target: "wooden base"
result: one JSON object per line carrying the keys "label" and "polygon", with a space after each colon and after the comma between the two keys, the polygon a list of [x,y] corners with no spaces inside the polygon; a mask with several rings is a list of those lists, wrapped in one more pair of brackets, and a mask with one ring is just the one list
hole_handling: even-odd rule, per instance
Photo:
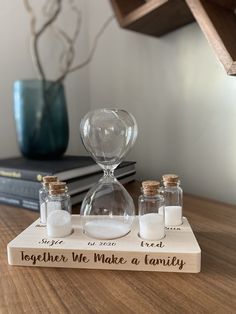
{"label": "wooden base", "polygon": [[159,241],[147,241],[143,240],[138,236],[139,228],[138,217],[136,217],[132,231],[125,237],[113,240],[102,240],[92,239],[85,235],[82,231],[79,215],[73,215],[72,219],[74,232],[69,236],[64,238],[51,238],[47,237],[46,227],[41,225],[39,219],[37,220],[9,243],[7,248],[8,254],[8,261],[10,265],[52,267],[79,268],[125,270],[150,271],[181,272],[195,273],[200,272],[201,264],[201,251],[190,226],[186,218],[183,219],[183,224],[178,227],[172,227],[166,228],[166,234],[165,238]]}

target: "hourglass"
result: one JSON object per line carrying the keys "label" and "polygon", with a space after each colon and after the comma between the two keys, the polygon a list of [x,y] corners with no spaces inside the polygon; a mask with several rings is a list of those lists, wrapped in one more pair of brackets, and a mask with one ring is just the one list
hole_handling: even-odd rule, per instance
{"label": "hourglass", "polygon": [[114,176],[114,170],[121,162],[134,144],[137,137],[137,125],[133,116],[129,113],[123,110],[113,109],[99,109],[87,113],[81,122],[80,128],[82,140],[85,147],[91,154],[98,165],[100,165],[104,172],[103,177],[88,192],[83,201],[80,214],[84,233],[93,238],[102,239],[113,239],[121,237],[127,234],[131,229],[135,214],[135,210],[133,201],[130,195]]}

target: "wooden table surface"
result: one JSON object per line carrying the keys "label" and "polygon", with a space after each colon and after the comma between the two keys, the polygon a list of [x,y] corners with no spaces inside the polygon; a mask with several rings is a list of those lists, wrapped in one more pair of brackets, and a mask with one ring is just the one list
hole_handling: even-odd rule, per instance
{"label": "wooden table surface", "polygon": [[[226,314],[236,313],[236,255],[235,251],[236,241],[236,206],[231,206],[191,196],[184,195],[184,214],[190,221],[202,251],[202,271],[198,274],[125,271],[91,270],[25,267],[9,266],[7,262],[6,244],[37,218],[38,214],[30,211],[1,205],[0,210],[0,313],[83,313],[107,313],[111,314],[122,313],[218,313]],[[136,201],[139,193],[138,183],[132,183],[127,186]]]}

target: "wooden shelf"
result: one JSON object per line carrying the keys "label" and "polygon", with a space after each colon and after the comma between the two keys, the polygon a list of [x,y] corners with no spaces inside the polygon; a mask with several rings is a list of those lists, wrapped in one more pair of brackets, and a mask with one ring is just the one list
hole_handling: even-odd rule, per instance
{"label": "wooden shelf", "polygon": [[140,0],[111,0],[112,7],[116,15],[118,21],[121,27],[153,36],[160,36],[165,34],[178,28],[194,21],[194,18],[184,0],[152,0],[148,1]]}
{"label": "wooden shelf", "polygon": [[223,8],[224,0],[221,1],[221,5],[218,5],[219,1],[193,0],[186,0],[187,3],[195,18],[206,37],[209,43],[212,47],[216,55],[220,61],[223,65],[228,75],[236,75],[236,16],[233,9],[233,1],[225,1],[226,7]]}
{"label": "wooden shelf", "polygon": [[236,0],[151,0],[147,1],[141,0],[110,0],[117,19],[121,27],[138,32],[153,36],[160,36],[196,20],[216,54],[218,58],[225,67],[227,74],[232,75],[236,75],[236,17],[235,13],[236,5]]}

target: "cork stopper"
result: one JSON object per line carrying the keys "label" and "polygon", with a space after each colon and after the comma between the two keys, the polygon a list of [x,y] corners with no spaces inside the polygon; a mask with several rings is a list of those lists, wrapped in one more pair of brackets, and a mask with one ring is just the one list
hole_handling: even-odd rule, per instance
{"label": "cork stopper", "polygon": [[59,195],[63,194],[68,191],[67,190],[66,182],[62,182],[59,181],[55,182],[50,182],[49,185],[49,194],[52,195]]}
{"label": "cork stopper", "polygon": [[163,182],[165,186],[176,186],[179,182],[179,176],[175,174],[166,174],[162,176]]}
{"label": "cork stopper", "polygon": [[49,183],[53,182],[57,182],[58,178],[55,176],[44,176],[42,179],[43,186],[44,185],[48,187],[49,187]]}
{"label": "cork stopper", "polygon": [[160,182],[156,181],[149,180],[147,181],[143,181],[142,183],[142,187],[144,195],[149,196],[153,196],[159,193],[158,192],[158,191],[160,187]]}

